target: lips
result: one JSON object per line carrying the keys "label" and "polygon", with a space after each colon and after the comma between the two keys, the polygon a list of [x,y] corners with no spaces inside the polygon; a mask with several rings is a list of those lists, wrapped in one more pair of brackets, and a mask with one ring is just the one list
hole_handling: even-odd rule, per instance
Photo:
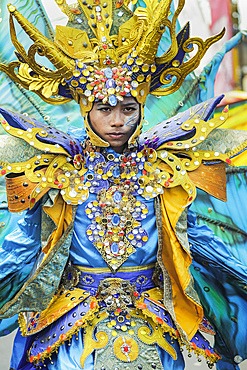
{"label": "lips", "polygon": [[112,138],[120,138],[124,136],[126,134],[119,132],[115,132],[111,133],[108,133],[107,135]]}

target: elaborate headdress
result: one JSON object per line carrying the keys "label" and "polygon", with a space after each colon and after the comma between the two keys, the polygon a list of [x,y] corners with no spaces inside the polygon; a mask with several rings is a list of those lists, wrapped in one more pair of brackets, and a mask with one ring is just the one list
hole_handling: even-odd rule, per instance
{"label": "elaborate headdress", "polygon": [[[24,87],[35,92],[45,101],[51,104],[62,104],[73,98],[79,104],[83,115],[91,110],[93,102],[97,99],[114,106],[126,96],[134,96],[139,103],[144,103],[148,94],[167,95],[175,91],[180,87],[186,76],[198,66],[207,49],[224,35],[224,30],[219,34],[204,41],[199,38],[189,38],[189,23],[176,36],[175,29],[177,18],[184,5],[184,0],[179,0],[178,6],[173,15],[170,11],[172,0],[145,0],[146,7],[137,7],[133,13],[130,9],[130,0],[80,0],[73,6],[67,5],[66,0],[56,0],[57,4],[69,19],[67,26],[56,26],[54,43],[44,36],[17,11],[15,7],[9,4],[11,39],[17,50],[18,61],[12,62],[7,66],[0,64],[0,69],[7,73],[13,80],[19,83]],[[30,47],[27,53],[17,39],[13,20],[14,16],[23,29],[34,42]],[[160,57],[155,56],[162,36],[167,28],[169,31],[171,43],[167,51]],[[46,56],[57,70],[51,70],[34,61],[36,52],[42,56]],[[185,60],[185,54],[193,51],[195,43],[198,49],[193,57]],[[96,143],[107,147],[107,143],[97,139]],[[86,119],[86,127],[90,128]]]}

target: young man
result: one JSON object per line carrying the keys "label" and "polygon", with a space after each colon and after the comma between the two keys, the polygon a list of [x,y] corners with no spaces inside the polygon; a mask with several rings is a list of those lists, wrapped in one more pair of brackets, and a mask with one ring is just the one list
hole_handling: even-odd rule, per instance
{"label": "young man", "polygon": [[[69,27],[57,27],[54,43],[47,39],[11,5],[9,5],[12,40],[21,58],[13,65],[0,67],[12,78],[26,88],[32,89],[47,102],[54,104],[63,103],[73,98],[79,104],[85,120],[86,134],[76,138],[23,115],[2,109],[2,126],[12,137],[15,148],[23,148],[14,153],[4,148],[1,153],[1,175],[10,174],[6,179],[9,210],[17,212],[28,210],[18,229],[5,238],[1,253],[2,274],[0,282],[1,302],[0,318],[7,318],[19,313],[19,321],[22,334],[17,334],[11,365],[16,370],[36,368],[43,369],[141,369],[183,369],[184,364],[179,347],[185,346],[191,352],[206,358],[210,368],[220,358],[198,330],[202,321],[205,329],[212,331],[212,327],[203,317],[203,308],[198,296],[202,299],[207,315],[220,333],[218,345],[231,364],[236,360],[233,353],[229,354],[222,344],[222,337],[230,335],[208,308],[208,296],[212,301],[215,296],[206,285],[201,290],[201,277],[197,278],[196,292],[190,270],[191,261],[189,242],[194,247],[198,243],[207,250],[225,250],[225,246],[209,230],[201,229],[190,216],[191,228],[187,230],[186,208],[196,197],[196,186],[207,190],[215,196],[225,198],[221,188],[208,186],[205,173],[215,177],[221,167],[206,167],[204,163],[232,163],[227,153],[221,154],[215,144],[210,151],[204,144],[206,137],[228,117],[226,108],[218,118],[207,121],[220,98],[211,99],[159,124],[141,135],[145,99],[149,93],[166,94],[178,89],[187,73],[194,69],[210,44],[220,38],[222,34],[204,42],[189,38],[188,24],[175,36],[176,19],[182,8],[182,0],[170,21],[170,2],[147,1],[147,8],[137,8],[133,14],[124,2],[79,1],[78,7],[71,7],[59,0],[58,4],[69,17]],[[35,43],[29,53],[25,53],[15,36],[13,16]],[[155,56],[166,24],[171,35],[171,45],[161,58]],[[57,69],[52,71],[40,66],[33,57],[34,50],[47,57]],[[198,55],[187,61],[184,60],[185,51],[195,40],[199,46]],[[235,270],[231,262],[232,286],[235,286]],[[233,322],[230,317],[226,317],[229,327]],[[241,301],[241,308],[245,307],[246,302]],[[20,152],[22,158],[14,158]],[[243,148],[235,149],[234,155]],[[221,268],[224,261],[217,262]]]}

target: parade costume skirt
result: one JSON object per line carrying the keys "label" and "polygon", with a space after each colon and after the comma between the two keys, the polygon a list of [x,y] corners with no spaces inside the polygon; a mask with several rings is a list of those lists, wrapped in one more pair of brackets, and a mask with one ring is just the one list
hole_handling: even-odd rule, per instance
{"label": "parade costume skirt", "polygon": [[[159,275],[154,270],[154,265],[121,268],[114,276],[108,268],[90,268],[76,267],[70,264],[65,271],[61,285],[50,304],[44,311],[27,315],[21,314],[19,318],[22,335],[18,334],[15,342],[11,365],[13,369],[30,369],[34,368],[45,369],[76,369],[81,368],[89,370],[132,369],[153,369],[162,370],[166,365],[170,369],[184,369],[184,363],[181,353],[181,347],[186,346],[189,351],[193,351],[199,356],[204,356],[207,360],[209,365],[214,363],[219,358],[199,331],[195,334],[190,343],[186,343],[181,337],[173,321],[163,305],[162,290],[154,284],[154,280],[159,280]],[[23,354],[20,362],[20,349]],[[22,352],[25,344],[25,353]],[[68,288],[71,284],[76,286]]]}

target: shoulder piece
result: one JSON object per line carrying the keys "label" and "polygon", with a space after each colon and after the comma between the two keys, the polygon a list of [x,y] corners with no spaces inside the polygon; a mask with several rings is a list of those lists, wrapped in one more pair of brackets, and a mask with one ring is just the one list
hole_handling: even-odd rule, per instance
{"label": "shoulder piece", "polygon": [[13,159],[13,153],[9,158],[7,154],[3,158],[4,162],[0,162],[0,176],[6,175],[6,184],[9,210],[12,212],[19,212],[32,207],[45,193],[51,189],[58,189],[65,201],[69,204],[79,204],[86,200],[88,196],[88,189],[83,189],[84,181],[84,175],[87,170],[85,164],[85,160],[79,140],[71,137],[63,132],[20,114],[14,113],[0,108],[0,112],[5,119],[0,120],[4,129],[13,136],[19,138],[21,142],[30,144],[27,146],[33,150],[33,156],[26,156],[20,157],[18,152]]}
{"label": "shoulder piece", "polygon": [[183,141],[193,137],[196,133],[196,129],[197,128],[193,127],[189,130],[185,128],[183,124],[187,121],[194,119],[198,119],[202,120],[207,121],[212,113],[223,97],[223,95],[210,99],[195,106],[179,114],[156,125],[141,135],[139,141],[142,150],[145,144],[155,149],[159,148],[164,144],[171,141]]}
{"label": "shoulder piece", "polygon": [[75,154],[82,154],[79,140],[72,138],[67,134],[55,128],[42,123],[36,120],[21,114],[12,112],[2,108],[0,108],[0,112],[5,119],[0,121],[4,130],[13,136],[19,137],[27,142],[32,146],[43,151],[52,153],[67,154],[74,157]]}

